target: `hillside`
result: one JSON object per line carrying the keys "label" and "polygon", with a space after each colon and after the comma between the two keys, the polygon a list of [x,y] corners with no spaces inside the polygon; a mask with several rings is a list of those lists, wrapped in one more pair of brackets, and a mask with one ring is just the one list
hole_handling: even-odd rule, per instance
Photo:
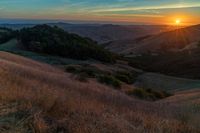
{"label": "hillside", "polygon": [[[137,54],[153,52],[154,53],[163,53],[169,51],[179,51],[185,48],[187,49],[185,50],[189,49],[190,45],[195,48],[194,45],[197,45],[200,40],[199,35],[200,37],[200,25],[196,25],[194,26],[187,27],[185,28],[181,28],[176,30],[165,32],[160,33],[160,34],[148,36],[143,35],[145,36],[136,39],[119,41],[115,41],[108,45],[107,48],[111,50],[111,51],[118,52],[125,54],[131,54],[129,53]],[[123,47],[121,47],[119,46],[123,45]]]}
{"label": "hillside", "polygon": [[185,78],[196,79],[200,79],[200,51],[200,37],[199,39],[200,31],[200,25],[197,25],[183,28],[168,32],[164,32],[157,35],[146,36],[138,38],[134,40],[128,40],[112,42],[105,47],[111,51],[122,54],[129,61],[129,65],[141,69],[145,71],[150,72],[160,73],[172,76]]}
{"label": "hillside", "polygon": [[[18,50],[24,51],[35,52],[35,53],[51,55],[55,56],[59,56],[67,58],[73,58],[83,60],[93,59],[99,61],[111,63],[115,61],[114,55],[112,53],[100,46],[94,41],[88,38],[83,38],[76,34],[71,34],[55,26],[53,27],[46,25],[38,25],[31,28],[24,28],[20,30],[16,31],[11,31],[13,30],[8,29],[8,32],[4,33],[1,33],[5,36],[0,36],[0,47],[4,47],[2,48],[5,49],[6,45],[2,44],[12,39],[13,40],[17,40],[16,44],[18,48]],[[16,52],[15,50],[11,50],[11,51]]]}
{"label": "hillside", "polygon": [[190,132],[197,133],[199,132],[198,124],[199,120],[199,113],[191,113],[186,106],[177,104],[175,106],[169,102],[162,104],[162,100],[157,102],[150,102],[139,100],[133,97],[130,97],[119,91],[107,86],[100,84],[93,80],[86,82],[80,82],[74,79],[68,74],[57,68],[22,57],[4,52],[0,52],[0,99],[0,132],[18,132],[22,133],[33,132],[56,132],[84,133],[91,132],[107,133],[116,132],[122,133],[143,132],[168,132],[172,133],[181,132],[186,133]]}

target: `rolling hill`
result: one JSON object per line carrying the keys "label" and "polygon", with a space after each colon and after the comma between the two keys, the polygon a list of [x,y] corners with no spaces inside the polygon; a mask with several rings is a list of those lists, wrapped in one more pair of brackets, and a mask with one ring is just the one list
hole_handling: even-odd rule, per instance
{"label": "rolling hill", "polygon": [[[172,133],[181,132],[188,132],[199,133],[199,113],[195,112],[191,113],[193,108],[192,103],[190,108],[183,104],[170,103],[170,100],[166,101],[149,102],[130,97],[119,91],[107,86],[100,84],[93,80],[89,80],[89,82],[80,82],[72,78],[70,74],[63,71],[63,70],[16,55],[4,52],[0,52],[0,99],[0,132],[18,132],[22,133],[33,132],[55,132],[86,133],[90,132],[109,133],[114,132],[118,133],[147,132],[168,132]],[[188,93],[179,93],[186,96]],[[197,110],[200,108],[194,106]]]}
{"label": "rolling hill", "polygon": [[[122,25],[102,24],[75,24],[65,23],[59,22],[61,23],[48,23],[48,25],[53,26],[57,26],[61,28],[70,33],[78,34],[79,35],[83,37],[87,37],[92,39],[96,41],[100,44],[108,43],[108,42],[117,40],[134,39],[143,36],[151,34],[156,34],[165,31],[171,30],[172,29],[168,29],[168,27],[164,25]],[[1,24],[0,27],[5,27],[10,28],[16,30],[23,29],[21,28],[29,27],[29,28],[34,26],[38,24]]]}
{"label": "rolling hill", "polygon": [[96,25],[72,25],[68,25],[61,23],[53,24],[53,25],[57,25],[57,26],[62,28],[71,33],[74,33],[82,36],[91,38],[96,41],[100,44],[107,43],[111,41],[120,40],[130,39],[134,39],[139,37],[151,34],[156,34],[165,31],[170,30],[166,28],[168,27],[164,25],[116,25],[110,24],[100,25],[102,24]]}
{"label": "rolling hill", "polygon": [[110,43],[106,47],[110,50],[114,52],[119,53],[125,56],[130,62],[129,64],[134,67],[150,72],[160,73],[177,77],[187,78],[194,79],[200,79],[200,57],[200,37],[199,39],[200,31],[200,25],[192,26],[175,30],[173,31],[165,32],[155,35],[141,37],[134,40],[123,40]]}
{"label": "rolling hill", "polygon": [[[36,26],[29,28],[24,28],[20,30],[7,32],[10,34],[14,33],[13,34],[10,38],[10,35],[8,39],[6,42],[12,39],[13,40],[17,40],[17,44],[18,50],[29,52],[33,52],[41,54],[45,54],[64,57],[67,58],[73,58],[82,60],[93,59],[104,62],[108,62],[110,63],[115,61],[114,54],[105,49],[101,46],[97,45],[97,43],[89,38],[85,38],[80,36],[76,34],[71,34],[56,26],[52,27],[48,25],[36,25]],[[5,45],[0,43],[1,48],[5,49],[5,48],[9,44],[5,44]],[[0,38],[0,42],[4,40],[4,38]],[[14,50],[10,50],[15,52],[17,52]]]}
{"label": "rolling hill", "polygon": [[160,33],[160,34],[148,36],[144,36],[136,39],[128,40],[115,41],[111,43],[107,46],[107,48],[114,52],[119,52],[124,54],[128,54],[132,53],[135,54],[150,53],[148,52],[157,53],[163,53],[169,51],[174,51],[187,50],[192,48],[196,48],[195,44],[196,45],[199,43],[200,39],[199,37],[200,33],[200,25],[197,25],[188,27],[184,28],[181,28],[176,30],[165,32]]}

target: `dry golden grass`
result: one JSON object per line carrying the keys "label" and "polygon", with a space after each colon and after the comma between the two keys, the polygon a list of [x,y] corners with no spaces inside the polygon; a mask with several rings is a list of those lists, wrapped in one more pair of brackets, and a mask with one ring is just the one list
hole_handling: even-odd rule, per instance
{"label": "dry golden grass", "polygon": [[[11,105],[11,111],[8,107],[4,108],[7,110],[7,114],[1,114],[2,110],[0,105],[0,132],[25,132],[47,133],[51,132],[90,133],[142,133],[146,132],[151,133],[175,133],[179,132],[183,133],[196,132],[200,132],[198,125],[191,125],[187,120],[181,119],[183,114],[179,109],[179,106],[176,106],[160,102],[155,103],[138,100],[127,96],[125,94],[111,88],[98,83],[92,80],[85,83],[79,82],[71,78],[70,79],[70,74],[65,73],[51,66],[33,61],[22,57],[3,52],[0,52],[0,104],[7,105]],[[16,122],[15,126],[10,126],[10,128],[5,128],[5,126],[1,126],[1,120],[8,114],[12,114],[14,112],[24,112],[25,115],[20,123]],[[175,117],[180,115],[180,117]]]}
{"label": "dry golden grass", "polygon": [[173,102],[174,103],[185,104],[189,103],[200,104],[200,89],[190,89],[192,90],[188,90],[180,91],[174,94],[177,94],[175,95],[174,96],[167,99],[164,101],[167,101],[171,103]]}

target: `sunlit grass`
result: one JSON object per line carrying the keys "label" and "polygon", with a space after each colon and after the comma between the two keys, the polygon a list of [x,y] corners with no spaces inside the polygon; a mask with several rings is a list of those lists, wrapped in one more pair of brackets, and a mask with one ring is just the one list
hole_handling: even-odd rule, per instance
{"label": "sunlit grass", "polygon": [[[197,132],[199,131],[198,127],[190,125],[187,120],[183,119],[180,110],[175,106],[147,102],[132,98],[111,88],[91,80],[91,81],[84,83],[71,79],[69,74],[48,65],[39,63],[28,59],[2,52],[0,52],[0,95],[1,103],[12,106],[13,103],[18,103],[13,105],[17,110],[9,113],[15,113],[25,111],[22,116],[22,121],[13,121],[14,125],[18,124],[17,129],[12,126],[8,129],[1,127],[4,123],[0,123],[0,129],[9,131],[16,131],[15,129],[26,132],[28,127],[29,130],[33,130],[37,132],[58,132],[56,131],[65,132],[77,133],[98,132],[117,132],[121,133],[144,132],[168,132],[172,133],[181,132]],[[0,116],[0,121],[3,119],[12,119],[12,117],[4,115]],[[189,114],[185,118],[192,119]]]}

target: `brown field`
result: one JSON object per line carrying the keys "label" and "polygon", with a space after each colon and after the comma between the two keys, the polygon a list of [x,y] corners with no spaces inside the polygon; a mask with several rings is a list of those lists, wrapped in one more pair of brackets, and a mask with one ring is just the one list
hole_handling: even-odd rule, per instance
{"label": "brown field", "polygon": [[[188,92],[187,91],[178,93],[167,99],[155,102],[151,102],[139,100],[133,97],[130,97],[119,91],[107,86],[97,83],[94,79],[84,83],[71,78],[71,75],[49,65],[40,63],[15,55],[4,52],[0,52],[0,132],[5,133],[49,133],[53,132],[80,133],[196,133],[200,132],[200,126],[199,128],[200,118],[199,116],[200,112],[199,102],[189,102],[182,104],[175,100],[180,97],[193,98],[200,96],[196,95],[191,96],[192,91]],[[194,92],[196,94],[195,89]]]}

